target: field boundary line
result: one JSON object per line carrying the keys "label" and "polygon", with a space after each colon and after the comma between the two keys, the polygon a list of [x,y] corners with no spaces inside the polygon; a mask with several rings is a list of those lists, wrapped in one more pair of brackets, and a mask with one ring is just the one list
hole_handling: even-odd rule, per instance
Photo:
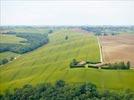
{"label": "field boundary line", "polygon": [[102,56],[103,52],[102,54],[102,48],[98,35],[97,38],[99,47],[100,55],[100,62],[103,63],[103,54]]}

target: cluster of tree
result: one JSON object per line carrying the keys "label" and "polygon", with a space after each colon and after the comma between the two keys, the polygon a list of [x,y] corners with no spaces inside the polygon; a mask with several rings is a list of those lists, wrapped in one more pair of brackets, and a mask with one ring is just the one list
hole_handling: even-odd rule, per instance
{"label": "cluster of tree", "polygon": [[34,87],[31,85],[26,85],[21,88],[15,89],[11,92],[7,91],[3,94],[0,95],[0,100],[133,100],[134,98],[134,92],[129,90],[120,93],[112,92],[107,91],[101,92],[98,91],[96,85],[95,85],[91,83],[84,83],[80,85],[69,85],[65,83],[65,81],[60,80],[56,82],[55,85],[52,85],[48,83],[46,84],[41,84]]}
{"label": "cluster of tree", "polygon": [[79,63],[76,59],[73,59],[71,63],[70,62],[70,67],[75,66]]}
{"label": "cluster of tree", "polygon": [[78,68],[85,67],[85,64],[80,64],[78,63],[80,62],[75,59],[74,58],[70,64],[70,68]]}
{"label": "cluster of tree", "polygon": [[111,35],[120,34],[118,33],[126,32],[130,33],[128,32],[134,32],[134,26],[82,26],[81,28],[87,31],[95,33],[95,35],[105,35],[105,36],[110,34]]}
{"label": "cluster of tree", "polygon": [[70,68],[78,68],[85,67],[86,63],[88,66],[89,67],[94,68],[98,68],[98,66],[92,66],[89,64],[97,64],[102,62],[97,62],[85,61],[82,63],[79,62],[81,61],[78,61],[75,59],[74,58],[70,64]]}
{"label": "cluster of tree", "polygon": [[28,41],[21,41],[22,43],[26,43],[24,44],[16,44],[4,43],[0,43],[0,52],[9,51],[22,54],[23,53],[25,53],[33,50],[43,45],[44,44],[48,43],[49,39],[48,38],[48,34],[42,34],[28,33],[18,33],[14,32],[14,34],[12,31],[12,34],[16,35],[18,37],[24,38]]}
{"label": "cluster of tree", "polygon": [[109,66],[106,67],[100,67],[103,69],[130,69],[130,63],[129,60],[126,64],[123,62],[115,63],[111,64],[111,63],[107,65]]}
{"label": "cluster of tree", "polygon": [[5,59],[0,59],[0,65],[2,65],[8,63],[8,62],[13,60],[14,58],[15,57],[10,57],[10,59],[4,58]]}

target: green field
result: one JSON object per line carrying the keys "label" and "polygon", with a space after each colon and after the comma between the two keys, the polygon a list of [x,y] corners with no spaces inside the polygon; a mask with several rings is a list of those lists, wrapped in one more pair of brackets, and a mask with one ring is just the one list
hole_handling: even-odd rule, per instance
{"label": "green field", "polygon": [[[20,41],[26,41],[26,39],[18,37],[17,37],[14,35],[10,35],[0,34],[0,43],[10,43],[15,44],[13,43],[18,44],[20,43]],[[23,44],[24,44],[25,43],[23,43]],[[21,44],[22,44],[22,43],[21,43]]]}
{"label": "green field", "polygon": [[[14,35],[10,35],[0,34],[0,43],[5,43],[18,44],[26,44],[24,43],[19,42],[21,41],[25,41],[27,40],[23,38],[17,37]],[[4,59],[5,58],[9,59],[11,57],[15,57],[20,55],[9,51],[6,52],[4,52],[0,53],[0,59]]]}
{"label": "green field", "polygon": [[2,32],[6,32],[11,31],[19,33],[39,33],[44,34],[42,33],[46,33],[51,29],[44,27],[46,28],[42,27],[11,27],[13,28],[8,28],[0,31]]}
{"label": "green field", "polygon": [[[86,34],[82,33],[80,33],[70,30],[59,30],[61,31],[57,31],[54,33],[49,35],[50,41],[48,44],[43,46],[32,52],[27,53],[18,58],[12,62],[7,64],[0,68],[0,91],[2,92],[6,89],[12,89],[16,87],[19,87],[25,84],[31,84],[36,85],[34,84],[49,82],[53,83],[57,80],[61,79],[71,84],[86,82],[91,82],[97,85],[98,88],[103,90],[106,89],[118,90],[131,88],[130,89],[134,90],[134,71],[132,70],[104,70],[100,69],[82,68],[74,68],[70,69],[69,65],[72,60],[74,58],[80,61],[85,60],[94,61],[92,62],[100,61],[99,47],[98,45],[97,38],[93,35]],[[65,40],[65,36],[68,36],[68,40]]]}
{"label": "green field", "polygon": [[[17,37],[14,35],[8,35],[10,34],[7,35],[3,34],[5,35],[1,34],[0,35],[0,43],[5,43],[18,44],[26,44],[24,43],[19,42],[22,41],[26,41],[26,39],[18,37]],[[10,59],[12,57],[16,57],[20,55],[9,51],[6,52],[4,52],[0,53],[0,59],[4,59],[5,58]]]}
{"label": "green field", "polygon": [[4,52],[0,53],[0,59],[8,58],[6,59],[8,59],[12,57],[16,57],[20,55],[20,54],[15,53],[8,51],[6,52]]}

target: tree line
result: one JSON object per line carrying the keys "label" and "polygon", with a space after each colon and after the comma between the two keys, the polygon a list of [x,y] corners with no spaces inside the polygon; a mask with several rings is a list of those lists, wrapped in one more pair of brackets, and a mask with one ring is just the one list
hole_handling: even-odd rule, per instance
{"label": "tree line", "polygon": [[117,62],[112,64],[112,63],[107,64],[107,67],[102,67],[102,69],[118,69],[116,70],[120,69],[125,70],[126,69],[130,69],[130,64],[129,60],[126,64],[122,61],[123,62],[118,62],[117,64]]}
{"label": "tree line", "polygon": [[13,32],[9,32],[4,34],[9,34],[16,35],[18,37],[24,38],[27,40],[25,41],[19,41],[22,43],[26,43],[24,44],[16,44],[4,43],[0,43],[0,52],[9,51],[21,54],[31,51],[49,42],[48,35],[49,34],[42,34],[28,33],[19,33]]}
{"label": "tree line", "polygon": [[82,26],[81,29],[91,32],[95,33],[95,35],[105,35],[105,36],[110,34],[111,35],[115,35],[123,32],[130,33],[134,32],[134,26]]}
{"label": "tree line", "polygon": [[120,92],[111,92],[107,90],[99,92],[96,86],[97,85],[95,85],[91,83],[85,83],[78,85],[69,85],[62,80],[59,80],[53,85],[49,83],[36,85],[36,86],[29,85],[25,85],[21,88],[14,89],[12,92],[6,91],[5,93],[0,95],[0,100],[133,100],[134,98],[134,92],[129,90],[124,91]]}
{"label": "tree line", "polygon": [[73,59],[70,63],[70,68],[84,68],[86,65],[91,68],[97,68],[98,69],[100,67],[102,69],[109,69],[122,70],[126,70],[130,69],[130,65],[131,67],[130,62],[129,60],[127,63],[122,62],[124,61],[120,62],[112,63],[104,64],[100,66],[96,66],[90,65],[91,64],[98,64],[101,62],[97,62],[85,61],[85,63],[81,64],[80,65],[80,61],[78,61],[75,59]]}

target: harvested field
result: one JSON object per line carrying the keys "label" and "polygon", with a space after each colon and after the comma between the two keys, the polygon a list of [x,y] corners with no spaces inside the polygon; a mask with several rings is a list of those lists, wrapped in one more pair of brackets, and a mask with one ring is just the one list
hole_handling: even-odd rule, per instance
{"label": "harvested field", "polygon": [[108,36],[103,36],[99,37],[101,41],[103,56],[104,63],[105,62],[113,62],[122,61],[126,61],[124,62],[130,61],[133,68],[134,68],[134,35],[130,34],[132,35],[125,34],[124,35]]}

